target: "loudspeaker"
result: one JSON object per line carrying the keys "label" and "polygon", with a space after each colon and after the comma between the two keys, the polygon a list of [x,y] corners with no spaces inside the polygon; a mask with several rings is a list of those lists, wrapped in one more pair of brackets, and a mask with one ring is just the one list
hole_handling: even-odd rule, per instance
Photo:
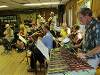
{"label": "loudspeaker", "polygon": [[65,5],[58,5],[58,12],[62,14],[64,14],[65,9]]}
{"label": "loudspeaker", "polygon": [[59,24],[62,23],[63,23],[63,15],[65,11],[65,5],[58,5],[58,16]]}

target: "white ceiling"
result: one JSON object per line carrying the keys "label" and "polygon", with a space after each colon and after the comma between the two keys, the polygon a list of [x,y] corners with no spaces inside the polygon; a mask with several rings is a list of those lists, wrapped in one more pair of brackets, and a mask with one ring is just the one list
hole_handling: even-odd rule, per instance
{"label": "white ceiling", "polygon": [[[70,0],[0,0],[0,6],[3,5],[7,5],[9,7],[4,8],[0,8],[0,10],[7,10],[18,9],[31,8],[37,8],[37,6],[33,6],[35,7],[31,6],[31,7],[23,6],[23,4],[31,3],[35,3],[48,2],[56,2],[60,1],[61,3],[65,3],[69,1]],[[57,5],[50,5],[46,6],[38,6],[39,8],[52,7],[57,7]]]}

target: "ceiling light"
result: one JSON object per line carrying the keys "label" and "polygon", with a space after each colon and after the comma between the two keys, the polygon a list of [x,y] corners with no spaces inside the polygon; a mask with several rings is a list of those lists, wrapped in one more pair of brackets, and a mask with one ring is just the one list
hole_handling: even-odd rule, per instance
{"label": "ceiling light", "polygon": [[36,3],[24,4],[24,6],[36,6],[49,5],[57,5],[61,3],[59,2],[45,2],[43,3]]}
{"label": "ceiling light", "polygon": [[5,5],[1,5],[3,6],[0,6],[0,8],[9,7]]}

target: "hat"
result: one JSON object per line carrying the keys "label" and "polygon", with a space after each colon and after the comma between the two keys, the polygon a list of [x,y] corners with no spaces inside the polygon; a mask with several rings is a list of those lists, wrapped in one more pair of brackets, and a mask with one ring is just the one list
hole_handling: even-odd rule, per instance
{"label": "hat", "polygon": [[7,28],[11,25],[7,24],[6,23],[5,28]]}

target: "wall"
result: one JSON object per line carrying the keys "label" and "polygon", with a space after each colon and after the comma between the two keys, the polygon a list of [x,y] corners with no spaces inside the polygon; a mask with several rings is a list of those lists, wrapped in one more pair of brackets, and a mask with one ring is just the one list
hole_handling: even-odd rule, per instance
{"label": "wall", "polygon": [[68,20],[70,16],[68,16],[70,15],[68,14],[70,9],[72,12],[72,24],[71,22],[72,25],[71,26],[75,24],[76,24],[77,19],[76,21],[77,14],[76,11],[77,13],[76,9],[77,11],[77,0],[73,0],[69,1],[66,5],[66,16],[67,22],[69,25],[69,20]]}
{"label": "wall", "polygon": [[18,15],[20,21],[21,20],[22,21],[27,18],[28,20],[30,17],[34,17],[32,18],[36,19],[36,15],[40,14],[41,16],[45,17],[46,20],[51,16],[49,15],[51,11],[55,13],[56,15],[58,11],[57,12],[57,8],[39,8],[37,9],[30,9],[16,10],[11,10],[7,11],[9,10],[4,11],[0,11],[0,16],[5,15],[3,16],[8,15]]}
{"label": "wall", "polygon": [[[69,13],[70,15],[69,10],[72,10],[72,23],[71,23],[72,25],[79,24],[79,22],[77,14],[79,12],[80,8],[84,6],[85,1],[88,1],[86,0],[70,0],[66,5],[66,11],[67,23],[70,24],[69,22],[71,22],[69,17]],[[90,5],[91,5],[91,9],[92,9],[95,15],[95,16],[100,15],[100,10],[99,3],[100,5],[100,0],[90,0],[92,1]]]}
{"label": "wall", "polygon": [[99,15],[100,17],[100,0],[93,0],[93,2],[92,9],[95,17],[97,17]]}

